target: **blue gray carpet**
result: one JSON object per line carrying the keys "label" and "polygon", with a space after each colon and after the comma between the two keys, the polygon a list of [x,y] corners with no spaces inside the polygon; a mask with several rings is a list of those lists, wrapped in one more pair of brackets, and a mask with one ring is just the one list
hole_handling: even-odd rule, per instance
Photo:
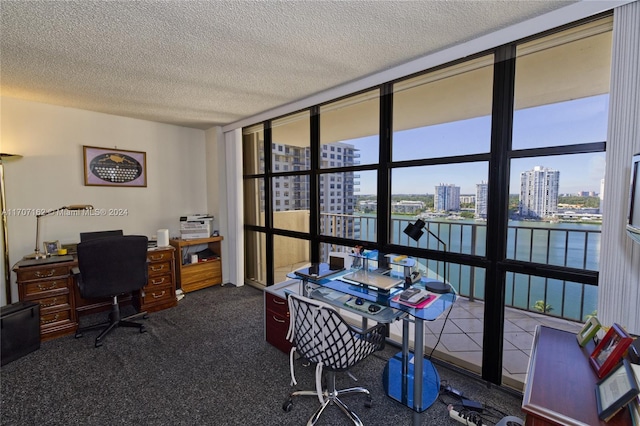
{"label": "blue gray carpet", "polygon": [[[80,340],[70,336],[43,343],[40,349],[2,367],[0,371],[1,385],[1,424],[6,426],[43,425],[258,425],[267,426],[304,425],[317,407],[318,399],[310,397],[296,399],[291,412],[283,412],[282,405],[291,389],[287,355],[265,342],[263,331],[263,293],[254,287],[215,286],[188,294],[177,307],[151,314],[146,321],[147,332],[143,334],[134,329],[117,329],[106,338],[103,347],[94,349],[94,339],[98,331],[87,332]],[[365,385],[373,394],[373,408],[364,408],[364,397],[356,395],[344,397],[344,402],[356,411],[366,425],[411,425],[412,411],[386,396],[383,391],[382,374],[385,363],[398,349],[388,345],[386,349],[371,356],[351,370],[359,381],[357,385],[345,374],[339,374],[337,388]],[[521,399],[501,389],[487,386],[479,381],[440,366],[438,370],[442,379],[471,398],[494,408],[484,419],[484,424],[491,426],[507,415],[523,418],[520,408]],[[459,424],[447,416],[446,403],[457,402],[447,394],[422,414],[422,425],[449,425]],[[319,425],[348,425],[347,417],[336,407],[331,405],[323,414]],[[296,373],[300,389],[314,389],[313,369],[297,365]],[[104,314],[81,318],[82,326],[92,321],[102,321]]]}

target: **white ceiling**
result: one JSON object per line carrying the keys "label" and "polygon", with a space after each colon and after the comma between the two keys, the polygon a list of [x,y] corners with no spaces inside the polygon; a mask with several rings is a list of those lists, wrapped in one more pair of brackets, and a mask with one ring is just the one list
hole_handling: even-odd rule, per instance
{"label": "white ceiling", "polygon": [[0,0],[0,91],[5,96],[202,129],[228,124],[394,67],[568,5],[573,1],[372,1],[14,1]]}

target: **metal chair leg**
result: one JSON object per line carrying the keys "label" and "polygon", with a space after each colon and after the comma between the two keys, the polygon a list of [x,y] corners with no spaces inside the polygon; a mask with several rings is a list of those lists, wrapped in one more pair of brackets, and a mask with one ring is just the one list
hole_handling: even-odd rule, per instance
{"label": "metal chair leg", "polygon": [[[327,406],[334,404],[338,406],[351,420],[355,426],[363,426],[362,422],[354,411],[353,411],[342,401],[337,396],[355,393],[362,393],[367,396],[366,407],[371,407],[371,397],[370,393],[367,389],[360,387],[356,387],[340,390],[336,390],[335,386],[336,373],[333,371],[326,371],[326,381],[327,387],[323,392],[323,397],[324,401],[318,408],[307,422],[307,426],[314,426],[318,421]],[[317,391],[304,390],[302,391],[293,391],[283,405],[283,410],[290,411],[292,407],[292,398],[298,396],[310,396],[317,397]]]}

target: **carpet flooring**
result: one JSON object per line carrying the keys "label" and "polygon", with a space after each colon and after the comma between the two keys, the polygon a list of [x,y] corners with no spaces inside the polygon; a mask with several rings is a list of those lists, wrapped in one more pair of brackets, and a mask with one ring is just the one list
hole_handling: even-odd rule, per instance
{"label": "carpet flooring", "polygon": [[[94,348],[94,340],[99,331],[89,331],[80,339],[69,336],[42,343],[40,349],[0,368],[1,390],[1,425],[249,425],[304,425],[317,407],[319,401],[313,397],[296,398],[291,412],[283,412],[282,405],[291,389],[288,356],[266,342],[263,327],[263,292],[250,286],[214,286],[188,294],[175,308],[153,313],[145,320],[147,332],[142,334],[134,329],[117,329],[107,336],[102,347]],[[337,387],[366,386],[373,394],[373,408],[364,408],[365,397],[358,395],[346,396],[343,401],[357,413],[366,425],[412,425],[412,411],[384,394],[382,372],[386,361],[399,350],[389,344],[385,349],[369,357],[352,370],[358,384],[345,374],[338,374]],[[441,380],[464,392],[465,396],[491,407],[483,419],[485,425],[495,425],[504,415],[524,417],[520,410],[521,398],[495,386],[488,386],[480,381],[438,365]],[[458,402],[449,395],[441,395],[441,399],[421,414],[422,425],[453,425],[460,424],[449,418],[445,404]],[[299,361],[296,367],[297,389],[314,389],[314,368],[301,366]],[[318,425],[349,425],[349,421],[336,406],[329,406]],[[104,314],[80,318],[82,325],[103,320]]]}

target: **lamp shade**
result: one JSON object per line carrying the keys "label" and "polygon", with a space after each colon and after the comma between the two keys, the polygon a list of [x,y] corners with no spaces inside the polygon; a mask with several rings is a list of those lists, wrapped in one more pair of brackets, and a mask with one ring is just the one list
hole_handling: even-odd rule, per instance
{"label": "lamp shade", "polygon": [[[451,287],[446,283],[447,279],[446,275],[447,269],[446,261],[445,263],[443,277],[445,282],[435,281],[428,281],[425,285],[426,290],[435,293],[447,293],[451,291]],[[426,224],[423,220],[419,219],[413,224],[409,223],[403,232],[417,242],[424,233],[423,228],[425,228]],[[438,237],[434,234],[427,227],[427,232],[434,237],[437,241],[443,245],[445,253],[447,250],[446,244]]]}
{"label": "lamp shade", "polygon": [[413,224],[409,223],[403,232],[415,241],[418,241],[424,233],[421,229],[425,227],[425,222],[419,219]]}

